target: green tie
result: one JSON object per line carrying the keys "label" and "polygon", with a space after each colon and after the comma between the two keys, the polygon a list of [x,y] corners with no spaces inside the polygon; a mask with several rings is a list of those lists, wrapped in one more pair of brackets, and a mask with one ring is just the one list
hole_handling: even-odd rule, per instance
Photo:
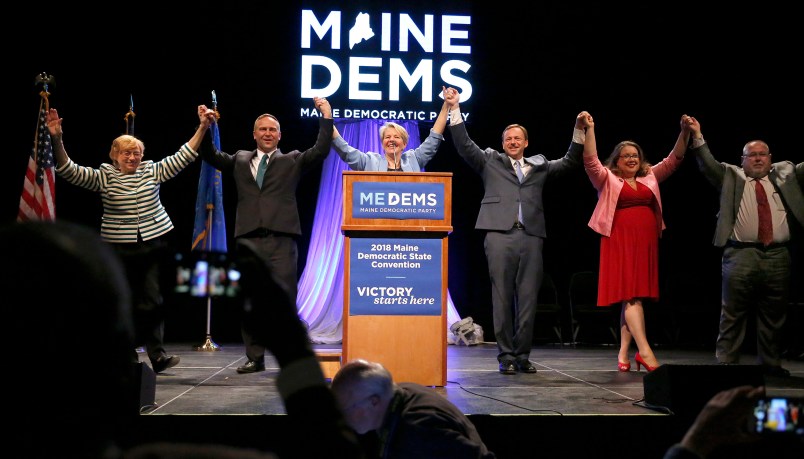
{"label": "green tie", "polygon": [[259,164],[256,176],[256,182],[261,189],[266,169],[267,169],[267,165],[269,154],[264,154]]}

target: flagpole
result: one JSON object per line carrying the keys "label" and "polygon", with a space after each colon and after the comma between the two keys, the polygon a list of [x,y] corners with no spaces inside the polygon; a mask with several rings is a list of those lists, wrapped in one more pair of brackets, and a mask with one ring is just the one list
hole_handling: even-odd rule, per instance
{"label": "flagpole", "polygon": [[[207,298],[207,310],[206,333],[206,338],[203,344],[195,347],[195,351],[202,351],[211,352],[220,350],[220,346],[213,341],[211,337],[211,320],[212,298],[210,294]],[[214,205],[211,203],[207,203],[206,207],[207,211],[207,227],[209,231],[207,241],[211,241],[212,233],[212,224]]]}
{"label": "flagpole", "polygon": [[[211,352],[220,350],[220,346],[213,341],[211,337],[211,319],[212,299],[211,295],[207,297],[207,312],[206,335],[205,342],[201,345],[195,347],[195,351],[202,351]],[[213,202],[207,202],[206,207],[207,214],[206,231],[206,242],[208,243],[206,249],[210,249],[212,244],[213,214],[215,207]],[[214,89],[212,92],[212,99],[213,109],[215,114],[216,122],[220,117],[217,107],[217,101]]]}
{"label": "flagpole", "polygon": [[56,219],[55,198],[55,163],[49,133],[46,122],[46,117],[49,110],[49,85],[54,83],[54,77],[43,72],[36,76],[35,84],[43,87],[39,93],[40,97],[39,112],[34,139],[34,147],[30,153],[18,209],[17,221],[38,220],[50,221]]}

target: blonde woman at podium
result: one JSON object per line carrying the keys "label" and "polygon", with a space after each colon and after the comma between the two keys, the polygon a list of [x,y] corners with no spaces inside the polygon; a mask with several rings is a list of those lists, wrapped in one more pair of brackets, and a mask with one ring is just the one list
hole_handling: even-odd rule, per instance
{"label": "blonde woman at podium", "polygon": [[336,127],[333,131],[333,139],[332,146],[341,158],[352,170],[359,171],[404,172],[421,172],[425,165],[432,159],[444,138],[443,133],[446,126],[448,107],[457,96],[457,91],[453,88],[443,88],[444,102],[434,125],[425,141],[417,148],[405,151],[409,139],[409,135],[405,128],[395,122],[387,122],[379,130],[381,144],[384,151],[383,154],[372,152],[363,152],[349,145],[341,136]]}

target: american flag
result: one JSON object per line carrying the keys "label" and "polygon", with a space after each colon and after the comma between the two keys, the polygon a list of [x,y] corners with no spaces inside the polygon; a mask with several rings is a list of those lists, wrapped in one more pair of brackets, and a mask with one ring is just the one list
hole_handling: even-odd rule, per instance
{"label": "american flag", "polygon": [[55,193],[54,160],[50,134],[46,124],[47,104],[46,95],[41,100],[36,136],[25,176],[17,220],[21,221],[34,220],[55,220]]}

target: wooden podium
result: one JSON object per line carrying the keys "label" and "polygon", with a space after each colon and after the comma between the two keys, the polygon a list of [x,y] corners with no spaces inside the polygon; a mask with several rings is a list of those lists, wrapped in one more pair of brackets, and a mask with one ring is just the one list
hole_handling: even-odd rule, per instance
{"label": "wooden podium", "polygon": [[447,235],[451,232],[451,187],[452,173],[412,173],[343,171],[343,180],[344,288],[342,363],[359,358],[382,363],[398,382],[414,382],[430,386],[446,386],[448,255]]}

